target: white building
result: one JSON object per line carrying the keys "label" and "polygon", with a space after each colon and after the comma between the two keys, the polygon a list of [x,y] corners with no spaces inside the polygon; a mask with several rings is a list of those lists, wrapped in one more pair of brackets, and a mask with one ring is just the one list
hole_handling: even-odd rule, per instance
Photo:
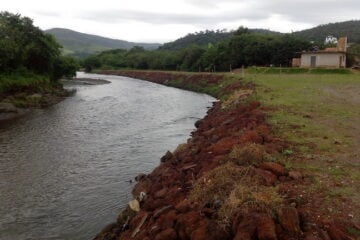
{"label": "white building", "polygon": [[346,57],[347,37],[342,37],[344,38],[339,38],[337,44],[336,48],[326,48],[325,50],[321,50],[306,52],[301,52],[300,67],[305,68],[315,68],[319,67],[328,68],[346,68]]}

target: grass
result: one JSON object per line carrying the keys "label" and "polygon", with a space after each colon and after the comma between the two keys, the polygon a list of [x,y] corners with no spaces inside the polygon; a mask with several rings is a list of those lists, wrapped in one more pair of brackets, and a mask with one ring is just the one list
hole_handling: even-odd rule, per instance
{"label": "grass", "polygon": [[[346,127],[346,122],[355,117],[360,116],[360,108],[354,108],[354,105],[347,105],[341,99],[347,96],[334,96],[334,92],[341,88],[358,88],[360,91],[360,75],[355,74],[347,75],[336,74],[322,75],[307,74],[305,75],[285,75],[281,76],[268,74],[259,75],[249,74],[246,77],[246,81],[254,82],[257,86],[257,98],[268,107],[274,109],[268,117],[269,122],[283,135],[290,140],[301,144],[312,143],[316,142],[319,147],[325,151],[337,151],[337,147],[333,144],[337,142],[343,145],[349,145],[351,140],[343,132],[339,132],[334,126],[338,127]],[[332,123],[328,122],[325,122],[331,118]],[[329,124],[334,125],[329,128]]]}
{"label": "grass", "polygon": [[20,70],[11,74],[0,74],[0,101],[9,102],[20,108],[37,107],[35,108],[45,106],[51,103],[51,96],[66,96],[68,93],[64,90],[60,84],[50,81],[48,76],[43,75],[39,75],[28,72],[24,70]]}
{"label": "grass", "polygon": [[229,155],[230,159],[235,163],[239,165],[252,165],[250,164],[256,165],[260,164],[260,163],[271,159],[270,155],[266,153],[265,148],[263,145],[253,143],[249,143],[243,146],[236,146],[234,147]]}
{"label": "grass", "polygon": [[360,153],[360,130],[357,125],[360,120],[360,74],[341,70],[330,70],[318,69],[303,73],[298,69],[293,71],[300,71],[296,74],[273,74],[274,69],[262,69],[266,73],[259,73],[260,69],[251,69],[245,73],[245,81],[256,84],[256,93],[255,98],[263,104],[267,112],[267,120],[271,125],[275,133],[292,142],[292,154],[280,156],[280,161],[284,162],[288,168],[297,168],[314,178],[312,183],[307,189],[313,193],[323,193],[325,197],[324,203],[330,206],[336,202],[342,202],[343,197],[350,200],[359,219],[360,212],[356,206],[360,199],[360,175],[358,157]]}
{"label": "grass", "polygon": [[13,93],[25,91],[41,92],[42,91],[50,85],[50,81],[48,77],[29,73],[15,73],[17,74],[1,75],[0,76],[0,93]]}
{"label": "grass", "polygon": [[271,68],[263,67],[250,67],[247,69],[247,73],[252,74],[351,74],[351,70],[347,69],[336,69],[316,68],[312,69],[306,68],[290,68],[284,67],[286,68],[274,67],[269,67]]}

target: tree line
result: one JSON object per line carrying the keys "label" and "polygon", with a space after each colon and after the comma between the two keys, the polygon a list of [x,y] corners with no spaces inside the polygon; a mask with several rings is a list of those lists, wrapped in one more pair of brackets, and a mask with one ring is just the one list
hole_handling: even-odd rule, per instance
{"label": "tree line", "polygon": [[162,48],[152,51],[147,51],[140,47],[134,47],[129,50],[120,49],[105,51],[101,53],[93,55],[85,59],[82,63],[87,71],[100,68],[103,69],[143,69],[166,70],[193,71],[226,71],[244,66],[280,66],[290,66],[291,60],[299,52],[310,48],[311,44],[307,41],[289,34],[279,35],[264,34],[251,32],[246,28],[240,27],[232,36],[216,43],[210,43],[206,45],[201,45],[193,44],[180,49],[171,50]]}
{"label": "tree line", "polygon": [[70,77],[74,75],[79,66],[76,60],[71,57],[61,55],[61,50],[62,46],[58,44],[54,38],[50,34],[46,34],[41,30],[33,25],[33,21],[29,17],[24,17],[19,14],[13,14],[5,11],[0,13],[0,75],[4,76],[17,73],[27,75],[30,73],[45,76],[54,82],[63,76]]}

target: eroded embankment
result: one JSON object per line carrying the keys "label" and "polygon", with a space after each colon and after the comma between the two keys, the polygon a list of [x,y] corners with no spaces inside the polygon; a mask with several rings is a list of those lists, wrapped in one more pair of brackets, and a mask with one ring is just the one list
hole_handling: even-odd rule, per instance
{"label": "eroded embankment", "polygon": [[223,100],[214,104],[205,118],[195,123],[196,129],[186,144],[182,144],[173,152],[167,152],[161,159],[160,165],[149,175],[140,174],[136,179],[137,183],[132,192],[135,200],[119,215],[117,222],[107,226],[95,239],[154,239],[159,240],[184,239],[285,239],[354,239],[346,231],[346,223],[321,219],[307,207],[310,199],[306,199],[294,189],[307,178],[298,171],[286,168],[279,160],[279,156],[285,153],[289,144],[274,135],[266,121],[264,110],[259,102],[253,100],[253,86],[241,84],[240,80],[235,81],[227,79],[225,75],[168,73],[128,71],[124,72],[107,71],[102,74],[113,74],[132,77],[186,89],[210,93]]}

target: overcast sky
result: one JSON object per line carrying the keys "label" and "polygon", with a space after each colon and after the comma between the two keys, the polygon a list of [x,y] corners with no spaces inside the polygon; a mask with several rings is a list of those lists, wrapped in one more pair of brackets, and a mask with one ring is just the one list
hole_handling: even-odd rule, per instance
{"label": "overcast sky", "polygon": [[161,43],[171,41],[190,33],[207,29],[211,30],[220,29],[232,30],[242,25],[251,28],[261,28],[284,32],[288,32],[300,30],[331,22],[360,19],[360,0],[245,0],[142,0],[130,0],[126,1],[120,0],[60,0],[56,1],[50,0],[2,0],[0,4],[0,11],[8,11],[30,17],[34,20],[34,24],[44,30],[56,27],[67,28],[86,33],[94,34],[112,38],[138,42],[157,42]]}

